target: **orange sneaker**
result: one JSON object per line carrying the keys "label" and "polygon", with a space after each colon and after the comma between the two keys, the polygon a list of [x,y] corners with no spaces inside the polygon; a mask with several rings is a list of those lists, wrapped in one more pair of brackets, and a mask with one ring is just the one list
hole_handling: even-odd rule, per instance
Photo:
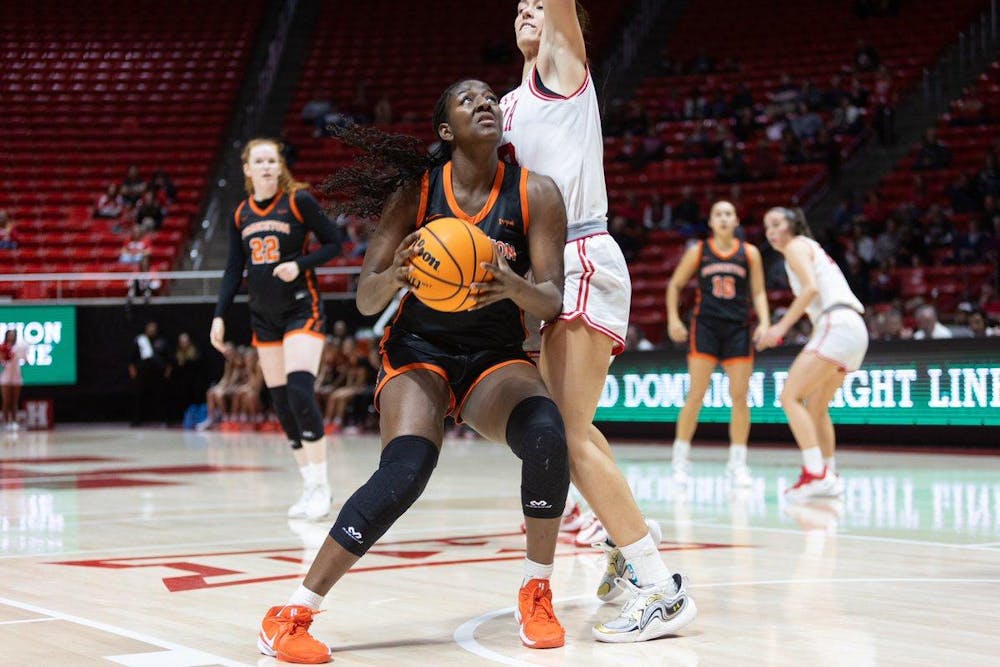
{"label": "orange sneaker", "polygon": [[515,616],[519,624],[519,635],[525,647],[540,649],[562,647],[565,642],[565,630],[554,614],[551,589],[547,580],[532,579],[520,589],[518,597],[518,606]]}
{"label": "orange sneaker", "polygon": [[311,636],[308,631],[314,616],[318,612],[304,606],[288,605],[271,607],[261,622],[257,642],[258,648],[262,654],[290,663],[316,664],[329,662],[331,658],[329,647]]}

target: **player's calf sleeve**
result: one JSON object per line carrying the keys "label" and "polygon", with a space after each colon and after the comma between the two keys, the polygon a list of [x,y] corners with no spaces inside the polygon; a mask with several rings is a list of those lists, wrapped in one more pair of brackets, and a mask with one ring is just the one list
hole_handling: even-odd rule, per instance
{"label": "player's calf sleeve", "polygon": [[440,450],[432,441],[419,436],[407,435],[397,437],[390,441],[382,451],[379,467],[367,482],[346,501],[330,532],[330,536],[348,551],[360,558],[421,495],[437,463]]}
{"label": "player's calf sleeve", "polygon": [[288,439],[292,449],[298,449],[302,448],[297,422],[291,408],[286,385],[282,385],[268,388],[272,401],[272,405],[281,426]]}
{"label": "player's calf sleeve", "polygon": [[307,441],[316,441],[324,436],[323,419],[316,400],[314,388],[315,382],[315,376],[311,373],[304,371],[295,371],[287,375],[288,400],[302,440]]}
{"label": "player's calf sleeve", "polygon": [[566,439],[564,424],[557,407],[550,397],[534,396],[523,400],[512,410],[506,428],[507,444],[522,461],[522,476],[521,487],[522,509],[525,516],[535,518],[557,518],[561,516],[565,506],[570,480]]}

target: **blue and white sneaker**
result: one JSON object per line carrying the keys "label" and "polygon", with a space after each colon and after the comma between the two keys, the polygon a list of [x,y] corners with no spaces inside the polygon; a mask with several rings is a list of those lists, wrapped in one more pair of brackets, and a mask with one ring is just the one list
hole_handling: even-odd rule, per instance
{"label": "blue and white sneaker", "polygon": [[630,596],[617,617],[609,621],[594,626],[592,632],[597,641],[613,643],[626,643],[644,641],[674,634],[693,621],[697,615],[696,605],[686,591],[687,581],[677,572],[665,586],[652,585],[641,588],[626,579],[619,579],[617,585],[623,588]]}

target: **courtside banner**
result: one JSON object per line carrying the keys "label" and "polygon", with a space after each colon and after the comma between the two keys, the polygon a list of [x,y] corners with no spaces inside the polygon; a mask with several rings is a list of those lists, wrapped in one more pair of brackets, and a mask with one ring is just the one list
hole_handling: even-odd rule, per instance
{"label": "courtside banner", "polygon": [[17,331],[17,343],[27,345],[27,361],[21,366],[25,385],[74,385],[77,381],[77,359],[76,306],[51,306],[5,305],[0,307],[0,342],[8,329]]}
{"label": "courtside banner", "polygon": [[[847,374],[830,407],[834,424],[1000,426],[1000,338],[872,343],[861,370]],[[684,352],[630,352],[617,357],[609,371],[595,420],[599,422],[675,422],[690,385]],[[753,423],[786,423],[779,399],[790,366],[800,347],[786,347],[756,355],[748,396]],[[720,367],[713,375],[698,419],[702,422],[729,423],[728,379]]]}

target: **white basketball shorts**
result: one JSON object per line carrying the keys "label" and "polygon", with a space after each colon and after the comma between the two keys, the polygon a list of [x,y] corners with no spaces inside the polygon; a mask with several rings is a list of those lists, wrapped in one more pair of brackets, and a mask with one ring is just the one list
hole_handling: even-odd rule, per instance
{"label": "white basketball shorts", "polygon": [[563,309],[558,319],[565,320],[582,319],[588,327],[603,333],[614,341],[612,353],[616,355],[624,350],[631,300],[631,283],[627,266],[619,246],[608,233],[602,232],[567,242],[564,251],[564,286]]}
{"label": "white basketball shorts", "polygon": [[826,313],[821,316],[805,349],[828,361],[834,363],[845,372],[851,372],[859,369],[865,356],[869,342],[868,331],[862,316],[851,308],[837,308]]}

